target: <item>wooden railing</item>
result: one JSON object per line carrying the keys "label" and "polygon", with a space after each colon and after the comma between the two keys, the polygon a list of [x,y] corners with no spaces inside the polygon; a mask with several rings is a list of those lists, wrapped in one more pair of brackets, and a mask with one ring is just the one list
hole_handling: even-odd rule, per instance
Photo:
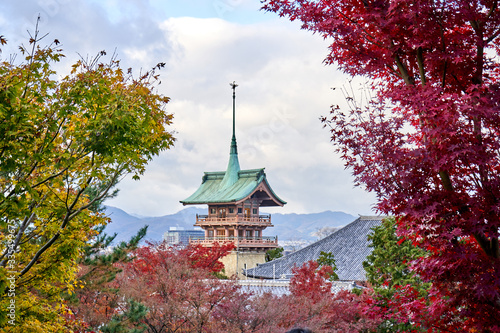
{"label": "wooden railing", "polygon": [[241,215],[231,216],[227,217],[218,217],[206,215],[200,215],[196,214],[196,224],[194,225],[201,226],[211,225],[230,224],[238,224],[255,225],[259,225],[272,226],[271,221],[271,215],[263,215],[248,217]]}
{"label": "wooden railing", "polygon": [[194,237],[190,238],[190,244],[199,244],[209,246],[215,243],[219,243],[223,244],[228,243],[234,243],[238,247],[278,247],[278,241],[277,236],[275,237],[263,236],[265,237],[234,237],[216,236],[213,237],[202,237],[198,238]]}

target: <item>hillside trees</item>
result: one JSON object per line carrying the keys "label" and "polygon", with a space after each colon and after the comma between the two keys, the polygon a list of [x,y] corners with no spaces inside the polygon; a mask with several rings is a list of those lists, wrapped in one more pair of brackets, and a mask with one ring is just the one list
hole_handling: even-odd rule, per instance
{"label": "hillside trees", "polygon": [[[76,283],[77,259],[86,245],[96,234],[96,228],[107,222],[102,214],[90,208],[111,194],[111,190],[124,175],[131,174],[137,179],[144,171],[145,165],[151,158],[172,145],[175,138],[166,130],[173,117],[163,111],[168,98],[156,93],[157,71],[163,64],[135,79],[131,70],[123,71],[118,60],[114,57],[103,63],[105,52],[88,61],[81,60],[74,64],[67,76],[57,77],[53,66],[64,56],[57,40],[47,47],[39,46],[40,38],[36,33],[27,47],[20,47],[25,60],[18,65],[6,62],[0,63],[0,288],[0,325],[14,330],[35,332],[57,331],[63,325],[61,314],[66,310],[61,300],[61,290],[72,291]],[[6,308],[11,299],[15,301],[15,326],[7,323]],[[15,278],[15,297],[7,297],[7,278]]]}
{"label": "hillside trees", "polygon": [[132,322],[130,328],[145,327],[147,332],[217,332],[218,323],[215,319],[215,311],[224,302],[228,302],[238,297],[238,287],[231,281],[218,279],[215,274],[220,272],[223,266],[219,259],[226,255],[234,248],[234,244],[215,246],[211,248],[199,246],[190,246],[181,250],[168,247],[164,242],[139,248],[133,252],[134,261],[123,265],[123,270],[117,277],[115,284],[120,296],[127,300],[127,304],[118,305],[119,312],[129,312],[134,304],[141,304],[147,308],[147,313],[136,322]]}
{"label": "hillside trees", "polygon": [[258,295],[251,293],[245,293],[240,291],[237,297],[230,298],[221,303],[214,312],[214,318],[218,324],[218,332],[234,332],[242,333],[246,332],[259,333],[271,333],[279,331],[284,331],[284,328],[290,326],[288,319],[285,326],[282,318],[286,318],[289,310],[288,304],[286,296],[277,296],[270,293],[265,293]]}
{"label": "hillside trees", "polygon": [[83,302],[73,312],[72,328],[110,332],[192,332],[267,333],[284,331],[298,326],[311,328],[316,332],[356,332],[374,329],[380,324],[379,314],[370,310],[371,296],[365,292],[353,293],[346,290],[340,291],[332,289],[333,259],[325,253],[322,264],[312,261],[299,268],[295,267],[289,294],[277,295],[268,292],[260,293],[257,289],[247,290],[230,280],[217,278],[221,268],[219,259],[228,253],[234,246],[223,245],[212,247],[192,246],[182,249],[169,247],[164,243],[142,246],[131,253],[131,261],[120,260],[115,266],[121,270],[115,279],[103,284],[99,293],[91,284],[87,291],[77,292]]}
{"label": "hillside trees", "polygon": [[268,293],[253,294],[240,292],[240,296],[231,298],[221,303],[215,311],[215,318],[220,326],[218,332],[246,332],[263,333],[284,332],[294,328],[306,327],[317,333],[323,333],[340,332],[344,333],[371,332],[377,328],[381,321],[378,313],[370,310],[371,296],[365,292],[354,292],[332,288],[332,273],[335,274],[331,256],[325,253],[321,264],[316,261],[308,261],[302,267],[293,267],[293,276],[290,281],[289,293],[279,296]]}
{"label": "hillside trees", "polygon": [[306,262],[303,266],[292,268],[293,276],[290,281],[290,295],[284,298],[281,302],[286,302],[285,310],[281,318],[282,326],[288,329],[295,327],[306,327],[311,329],[315,332],[366,332],[373,331],[380,323],[380,319],[377,313],[369,311],[369,305],[372,297],[366,292],[355,293],[345,290],[332,289],[332,282],[337,276],[334,270],[335,265],[332,254],[322,252],[320,260]]}
{"label": "hillside trees", "polygon": [[353,101],[351,109],[342,111],[334,106],[330,117],[322,119],[331,129],[332,139],[346,163],[352,170],[357,182],[378,195],[377,207],[381,212],[398,216],[398,233],[416,241],[431,254],[414,267],[423,280],[432,280],[429,299],[434,301],[430,307],[430,317],[436,319],[436,325],[445,330],[500,331],[500,254],[499,241],[500,155],[500,117],[499,60],[500,11],[497,0],[315,0],[265,0],[264,9],[303,23],[302,27],[319,34],[331,42],[325,63],[338,65],[344,72],[369,78],[375,95],[368,106],[361,108]]}

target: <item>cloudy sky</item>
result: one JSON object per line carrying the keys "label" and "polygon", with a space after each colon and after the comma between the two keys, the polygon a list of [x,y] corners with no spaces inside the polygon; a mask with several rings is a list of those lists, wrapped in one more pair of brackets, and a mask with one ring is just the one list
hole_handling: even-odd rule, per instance
{"label": "cloudy sky", "polygon": [[148,216],[159,216],[174,213],[184,208],[179,202],[194,192],[199,185],[204,171],[223,171],[227,165],[232,127],[232,92],[229,83],[235,81],[238,85],[236,99],[236,128],[240,165],[242,169],[266,168],[267,177],[274,191],[288,203],[284,208],[267,209],[271,212],[294,213],[311,213],[329,210],[354,214],[371,214],[375,196],[354,185],[350,170],[345,170],[330,141],[328,130],[323,128],[318,117],[328,114],[330,105],[345,103],[339,88],[350,79],[332,67],[321,63],[327,52],[327,42],[274,14],[260,11],[260,0],[3,0],[0,4],[0,34],[8,39],[8,48],[4,48],[1,57],[5,58],[22,42],[26,43],[27,30],[33,31],[37,16],[41,15],[40,31],[49,34],[48,41],[56,38],[61,42],[67,57],[63,71],[80,56],[92,56],[102,49],[111,54],[115,49],[124,68],[149,69],[161,61],[167,64],[161,75],[160,92],[171,98],[167,111],[174,114],[173,130],[177,139],[175,146],[152,160],[140,182],[125,178],[119,185],[120,195],[105,203],[117,207],[129,213]]}

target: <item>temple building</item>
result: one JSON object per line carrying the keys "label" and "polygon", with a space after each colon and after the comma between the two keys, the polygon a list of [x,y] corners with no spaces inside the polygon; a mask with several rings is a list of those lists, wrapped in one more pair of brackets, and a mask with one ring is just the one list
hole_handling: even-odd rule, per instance
{"label": "temple building", "polygon": [[265,215],[260,212],[261,207],[282,206],[287,203],[276,195],[268,183],[264,169],[240,170],[235,132],[235,90],[237,86],[233,81],[231,85],[233,92],[233,128],[228,165],[226,171],[212,172],[205,172],[200,186],[191,196],[180,202],[184,205],[208,205],[208,215],[197,215],[195,226],[201,227],[205,234],[203,238],[191,239],[190,243],[212,246],[215,242],[222,243],[233,242],[236,248],[231,254],[223,258],[226,276],[230,276],[234,274],[239,278],[243,277],[242,271],[256,266],[265,263],[265,253],[270,249],[278,247],[277,237],[264,237],[262,233],[265,228],[273,226],[270,215]]}

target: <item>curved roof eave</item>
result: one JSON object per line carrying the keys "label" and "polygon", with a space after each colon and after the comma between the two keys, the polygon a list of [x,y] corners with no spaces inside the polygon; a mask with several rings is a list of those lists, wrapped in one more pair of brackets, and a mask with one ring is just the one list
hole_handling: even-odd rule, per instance
{"label": "curved roof eave", "polygon": [[267,178],[264,178],[266,185],[273,196],[273,197],[277,199],[281,204],[280,206],[284,206],[287,202],[283,200],[278,196],[275,193],[271,187],[267,180]]}
{"label": "curved roof eave", "polygon": [[[200,187],[191,196],[184,200],[180,202],[184,205],[208,204],[229,203],[233,203],[237,204],[243,202],[254,194],[258,189],[263,182],[266,190],[266,191],[270,196],[271,200],[278,206],[283,206],[287,203],[276,195],[269,184],[263,168],[259,169],[241,170],[242,173],[253,173],[258,172],[260,173],[259,178],[255,181],[255,185],[250,189],[246,189],[244,194],[236,197],[225,198],[224,200],[188,200],[192,197],[196,198],[200,193],[204,192],[203,186],[206,186],[206,179],[205,177]],[[220,176],[220,172],[215,172],[212,174]]]}
{"label": "curved roof eave", "polygon": [[260,185],[264,182],[266,190],[267,193],[270,194],[271,200],[276,203],[276,206],[284,206],[287,202],[278,197],[274,192],[269,184],[265,175],[264,173],[257,182],[257,185],[250,191],[248,195],[237,200],[236,204],[240,203],[244,201],[253,195],[258,189]]}

